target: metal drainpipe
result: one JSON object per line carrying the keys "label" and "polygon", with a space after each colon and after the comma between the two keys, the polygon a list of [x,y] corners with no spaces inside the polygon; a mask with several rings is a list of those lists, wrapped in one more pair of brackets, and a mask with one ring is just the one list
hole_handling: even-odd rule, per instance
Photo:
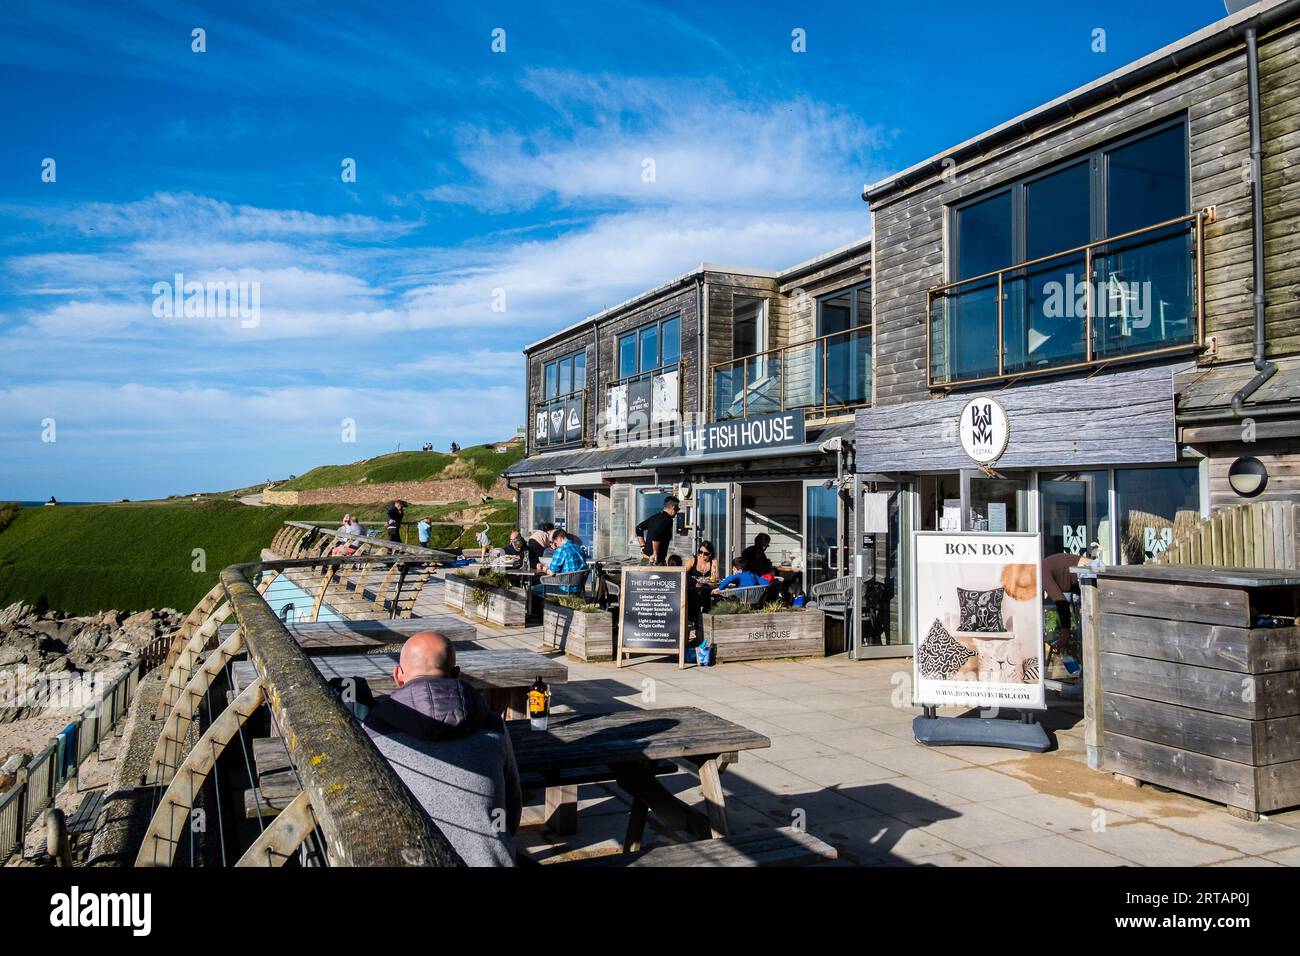
{"label": "metal drainpipe", "polygon": [[1232,412],[1239,417],[1246,415],[1243,403],[1277,372],[1276,365],[1266,360],[1266,300],[1264,288],[1264,240],[1263,217],[1261,121],[1260,114],[1257,37],[1256,24],[1250,24],[1245,33],[1247,58],[1252,188],[1251,193],[1253,244],[1253,266],[1254,348],[1253,359],[1256,375],[1231,398]]}
{"label": "metal drainpipe", "polygon": [[[705,368],[707,361],[705,350],[707,346],[707,328],[708,320],[707,285],[702,274],[696,279],[697,307],[697,397],[696,407],[702,415],[707,406],[707,396],[705,390]],[[707,416],[702,419],[707,421]]]}
{"label": "metal drainpipe", "polygon": [[[599,394],[601,389],[600,378],[600,367],[598,322],[593,321],[592,325],[593,339],[593,366],[594,376],[593,381],[594,385],[590,386],[593,397],[592,412],[593,432],[592,439],[599,441],[599,431],[598,424],[600,415]],[[584,447],[589,447],[589,442],[584,440]]]}

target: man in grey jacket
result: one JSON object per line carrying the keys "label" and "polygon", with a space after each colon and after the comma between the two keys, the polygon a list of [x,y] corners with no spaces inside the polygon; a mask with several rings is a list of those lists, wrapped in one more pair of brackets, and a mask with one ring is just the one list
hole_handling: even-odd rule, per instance
{"label": "man in grey jacket", "polygon": [[481,694],[460,680],[453,645],[441,634],[421,631],[407,639],[393,673],[397,689],[374,707],[364,724],[368,734],[464,861],[471,866],[514,866],[513,836],[519,825],[522,807],[520,783],[509,735],[500,716],[491,712]]}

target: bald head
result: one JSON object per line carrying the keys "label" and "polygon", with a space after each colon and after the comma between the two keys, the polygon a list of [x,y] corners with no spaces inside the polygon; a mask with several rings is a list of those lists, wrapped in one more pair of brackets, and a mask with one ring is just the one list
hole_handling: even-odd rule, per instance
{"label": "bald head", "polygon": [[394,680],[399,687],[411,680],[422,677],[451,678],[459,676],[454,646],[445,636],[430,630],[413,634],[403,645],[398,666],[394,670]]}

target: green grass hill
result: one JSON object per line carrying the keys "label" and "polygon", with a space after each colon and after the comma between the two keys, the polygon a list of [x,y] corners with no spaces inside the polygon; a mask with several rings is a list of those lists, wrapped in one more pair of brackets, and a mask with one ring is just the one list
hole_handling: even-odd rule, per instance
{"label": "green grass hill", "polygon": [[[382,505],[248,506],[235,500],[233,491],[217,495],[160,501],[22,508],[0,502],[0,608],[20,600],[79,615],[108,609],[131,610],[171,606],[187,612],[215,583],[222,567],[256,559],[285,520],[312,521],[332,530],[349,510],[370,527],[383,526]],[[456,457],[429,452],[408,452],[382,456],[352,465],[319,467],[277,488],[302,489],[467,476],[486,489],[523,451],[518,445],[501,454],[485,445],[464,449]],[[504,544],[517,519],[514,500],[408,506],[406,518],[412,524],[425,514],[437,521],[487,521],[494,525],[489,534],[494,545]],[[474,547],[478,523],[467,528],[435,526],[431,543],[437,548]],[[404,528],[404,538],[414,543],[414,526]],[[196,571],[196,548],[203,551],[202,569]]]}
{"label": "green grass hill", "polygon": [[397,452],[346,465],[328,465],[315,468],[288,481],[276,484],[276,490],[311,490],[330,487],[457,478],[470,478],[487,490],[507,467],[520,459],[524,452],[523,443],[516,443],[503,452],[495,452],[495,444],[481,445],[462,449],[456,456],[434,452]]}

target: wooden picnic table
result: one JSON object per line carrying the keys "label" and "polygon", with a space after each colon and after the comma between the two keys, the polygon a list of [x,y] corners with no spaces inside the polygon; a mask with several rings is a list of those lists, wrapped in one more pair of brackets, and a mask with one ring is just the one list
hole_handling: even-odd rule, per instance
{"label": "wooden picnic table", "polygon": [[[490,707],[509,720],[527,716],[526,697],[528,688],[539,675],[549,684],[565,683],[568,679],[568,667],[561,661],[530,650],[514,649],[487,650],[479,649],[457,649],[457,661],[465,681],[483,691]],[[389,695],[394,689],[392,672],[400,657],[397,652],[366,654],[331,654],[311,658],[317,669],[327,680],[336,677],[363,677],[376,697]],[[250,660],[231,665],[236,694],[256,677],[255,666]]]}
{"label": "wooden picnic table", "polygon": [[[728,826],[720,775],[741,751],[770,747],[768,737],[693,706],[647,710],[636,709],[603,714],[551,715],[547,731],[533,731],[529,721],[512,721],[508,723],[520,775],[533,775],[559,784],[586,767],[604,771],[585,775],[583,782],[613,780],[633,798],[624,852],[639,851],[648,812],[652,810],[665,826],[703,838],[728,836]],[[685,803],[657,781],[656,764],[664,759],[687,765],[698,773],[706,808],[704,814]],[[571,788],[576,801],[576,785]]]}
{"label": "wooden picnic table", "polygon": [[[404,618],[385,620],[347,620],[286,624],[286,628],[309,656],[363,652],[375,648],[404,643],[409,636],[422,631],[432,631],[442,634],[454,643],[473,641],[479,636],[476,626],[456,616],[448,614],[436,614],[417,618]],[[222,641],[234,631],[237,625],[231,622],[218,628]]]}

